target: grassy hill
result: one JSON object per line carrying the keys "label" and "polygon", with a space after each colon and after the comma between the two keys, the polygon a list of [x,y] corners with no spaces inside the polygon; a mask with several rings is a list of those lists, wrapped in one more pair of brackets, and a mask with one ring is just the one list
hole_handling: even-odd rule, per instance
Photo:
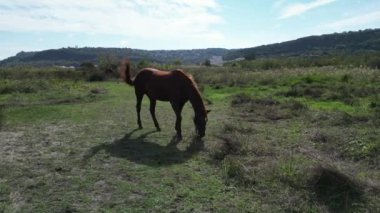
{"label": "grassy hill", "polygon": [[189,50],[152,50],[154,51],[125,48],[93,48],[89,47],[81,48],[68,48],[54,49],[35,52],[21,52],[14,56],[6,59],[0,62],[0,66],[30,65],[39,66],[64,65],[72,65],[77,66],[86,61],[96,63],[99,61],[99,57],[106,55],[110,55],[118,59],[128,57],[134,61],[148,60],[153,62],[170,64],[178,60],[185,64],[198,64],[208,59],[212,56],[223,56],[228,60],[240,57],[253,58],[272,58],[302,56],[323,56],[348,54],[367,53],[372,54],[380,51],[380,29],[352,32],[337,33],[325,35],[307,37],[280,43],[250,48],[236,49],[232,50],[220,48],[197,49]]}
{"label": "grassy hill", "polygon": [[227,59],[231,59],[239,57],[248,57],[253,56],[257,58],[289,57],[290,56],[319,56],[324,55],[347,54],[370,52],[376,52],[380,51],[380,29],[368,29],[370,30],[329,34],[318,36],[311,36],[285,42],[260,46],[251,48],[247,48],[231,51],[224,57]]}
{"label": "grassy hill", "polygon": [[178,60],[185,64],[198,64],[215,55],[224,55],[230,50],[219,48],[198,49],[186,50],[145,50],[125,48],[96,48],[86,47],[84,48],[66,48],[46,50],[37,52],[23,52],[19,53],[15,56],[6,59],[0,62],[0,66],[10,66],[28,64],[26,65],[43,66],[60,65],[73,66],[77,66],[84,62],[90,62],[97,63],[100,57],[108,55],[119,59],[128,57],[133,61],[147,60],[158,63],[165,63],[169,64]]}

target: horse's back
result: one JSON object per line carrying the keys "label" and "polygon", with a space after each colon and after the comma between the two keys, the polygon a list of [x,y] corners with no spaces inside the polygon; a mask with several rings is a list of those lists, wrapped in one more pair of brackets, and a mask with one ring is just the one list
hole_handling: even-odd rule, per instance
{"label": "horse's back", "polygon": [[185,88],[187,87],[188,83],[188,77],[183,71],[178,69],[171,71],[163,71],[151,68],[147,68],[140,70],[135,79],[135,89],[141,92],[147,94],[151,98],[163,101],[171,101],[179,99],[187,99]]}
{"label": "horse's back", "polygon": [[164,71],[152,68],[145,68],[141,70],[140,70],[136,76],[134,81],[141,81],[141,82],[146,84],[153,83],[163,83],[165,84],[170,82],[171,83],[175,84],[180,83],[182,84],[188,81],[189,77],[183,70],[179,69],[174,70],[170,71]]}
{"label": "horse's back", "polygon": [[164,74],[160,72],[165,72],[156,69],[150,68],[143,68],[145,69],[141,69],[136,75],[134,81],[135,87],[140,88],[146,87],[144,86],[148,84],[149,84],[153,81],[155,80],[155,79],[159,72],[161,74],[159,75],[164,75]]}

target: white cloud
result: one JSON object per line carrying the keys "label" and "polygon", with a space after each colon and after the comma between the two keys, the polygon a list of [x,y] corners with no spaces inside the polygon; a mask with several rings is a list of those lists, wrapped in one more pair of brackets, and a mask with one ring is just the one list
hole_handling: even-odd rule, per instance
{"label": "white cloud", "polygon": [[119,0],[86,0],[82,1],[74,0],[37,0],[33,1],[25,0],[8,0],[0,2],[0,27],[3,31],[22,32],[53,32],[76,33],[97,33],[130,36],[140,38],[173,38],[177,39],[194,38],[200,38],[217,40],[224,37],[219,31],[213,29],[213,26],[223,22],[221,18],[217,13],[219,6],[216,0],[168,0],[164,1],[148,0],[131,0],[127,1]]}
{"label": "white cloud", "polygon": [[122,46],[128,46],[129,44],[129,42],[125,40],[121,40],[120,43]]}
{"label": "white cloud", "polygon": [[281,13],[279,19],[284,19],[300,15],[310,10],[329,4],[334,2],[337,0],[313,0],[313,1],[306,3],[297,3],[289,5],[286,7],[284,9]]}
{"label": "white cloud", "polygon": [[375,24],[375,27],[378,27],[378,23],[380,23],[380,12],[372,12],[367,14],[355,16],[353,17],[340,20],[327,24],[326,27],[331,28],[337,30],[341,30],[349,28],[354,28],[361,27],[359,28],[368,27],[372,27],[368,25]]}
{"label": "white cloud", "polygon": [[286,3],[287,0],[276,0],[273,4],[272,6],[276,8],[278,8],[282,6]]}

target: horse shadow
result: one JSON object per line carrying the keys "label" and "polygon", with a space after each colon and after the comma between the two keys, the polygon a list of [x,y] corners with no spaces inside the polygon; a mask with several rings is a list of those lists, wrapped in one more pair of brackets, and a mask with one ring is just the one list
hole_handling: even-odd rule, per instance
{"label": "horse shadow", "polygon": [[133,133],[139,129],[136,129],[126,134],[123,138],[114,141],[111,143],[104,143],[91,148],[85,155],[83,158],[83,162],[87,161],[99,152],[103,150],[107,153],[114,157],[127,159],[128,160],[140,164],[148,165],[153,167],[166,166],[183,163],[190,159],[194,155],[204,149],[204,141],[196,137],[192,139],[189,145],[184,151],[176,148],[180,141],[174,137],[170,141],[166,146],[151,142],[145,138],[156,131],[147,132],[137,137],[132,137]]}

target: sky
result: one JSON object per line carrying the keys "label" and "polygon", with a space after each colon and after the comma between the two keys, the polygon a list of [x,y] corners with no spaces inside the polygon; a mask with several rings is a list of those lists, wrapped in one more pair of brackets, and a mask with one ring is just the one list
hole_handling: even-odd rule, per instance
{"label": "sky", "polygon": [[251,47],[285,41],[311,35],[318,35],[339,32],[361,30],[371,28],[380,28],[380,0],[80,0],[0,0],[0,60],[9,57],[21,51],[34,51],[67,47],[123,47],[153,50],[162,49],[188,49],[218,47],[227,48],[236,48]]}

